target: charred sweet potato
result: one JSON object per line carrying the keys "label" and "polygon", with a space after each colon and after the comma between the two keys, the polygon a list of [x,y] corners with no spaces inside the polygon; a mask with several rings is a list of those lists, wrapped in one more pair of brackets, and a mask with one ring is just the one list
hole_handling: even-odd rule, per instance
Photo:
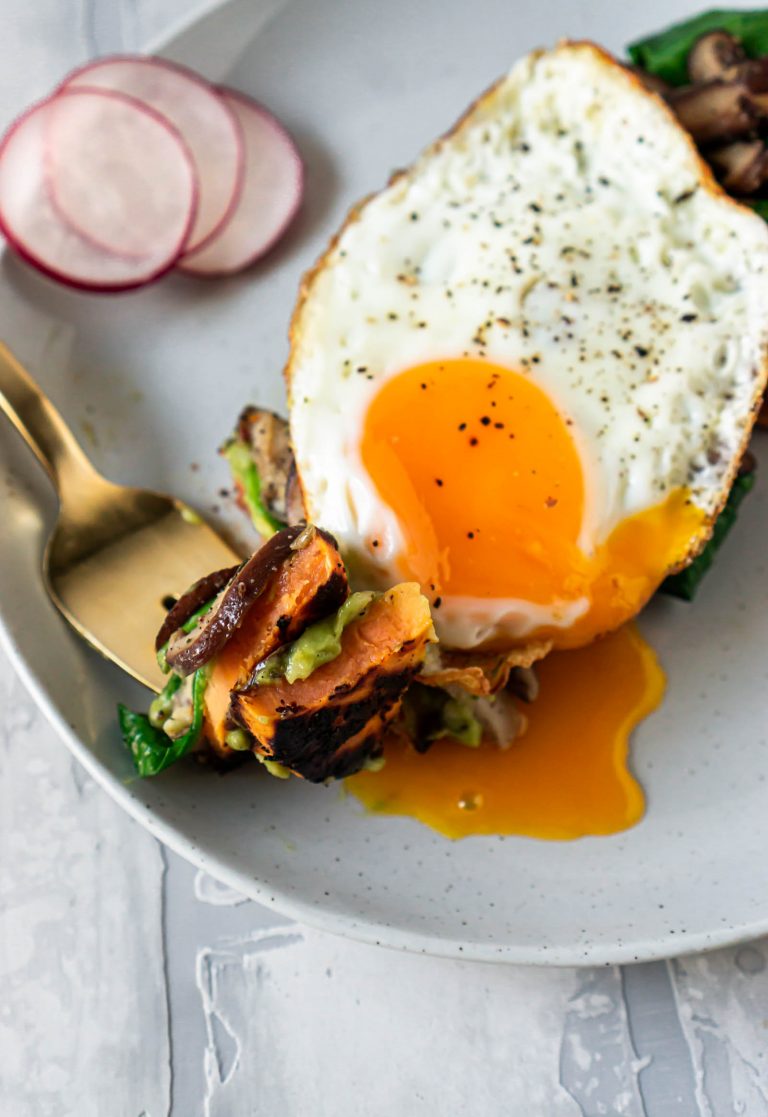
{"label": "charred sweet potato", "polygon": [[273,572],[262,593],[254,600],[240,624],[213,659],[205,695],[205,734],[213,749],[221,755],[226,751],[225,739],[229,728],[229,710],[232,691],[245,685],[254,667],[282,645],[293,640],[309,625],[335,611],[349,594],[344,566],[333,539],[326,533],[310,528],[294,539],[294,549],[288,552]]}
{"label": "charred sweet potato", "polygon": [[261,685],[254,683],[233,693],[232,717],[254,736],[258,755],[274,761],[313,782],[342,777],[359,769],[367,757],[378,754],[385,729],[398,712],[404,692],[423,662],[426,644],[434,638],[429,604],[416,583],[404,583],[375,599],[363,614],[343,631],[340,655],[313,672],[308,678],[290,684],[283,680]]}

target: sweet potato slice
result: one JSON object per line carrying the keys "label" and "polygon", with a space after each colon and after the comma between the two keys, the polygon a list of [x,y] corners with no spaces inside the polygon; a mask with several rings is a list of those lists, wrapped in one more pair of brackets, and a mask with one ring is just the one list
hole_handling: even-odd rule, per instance
{"label": "sweet potato slice", "polygon": [[342,777],[359,769],[366,758],[379,752],[384,731],[399,711],[403,693],[422,664],[427,643],[434,639],[429,605],[416,583],[404,583],[391,589],[371,603],[364,614],[348,625],[341,638],[341,653],[305,679],[289,684],[285,681],[242,688],[233,694],[232,715],[255,737],[257,754],[275,761],[312,782]]}
{"label": "sweet potato slice", "polygon": [[254,667],[283,644],[292,641],[310,624],[336,611],[348,595],[348,585],[343,563],[332,537],[320,531],[311,531],[307,542],[289,553],[273,572],[267,585],[250,607],[242,622],[213,660],[205,693],[205,734],[214,751],[221,757],[231,753],[224,742],[229,728],[230,692],[245,685]]}

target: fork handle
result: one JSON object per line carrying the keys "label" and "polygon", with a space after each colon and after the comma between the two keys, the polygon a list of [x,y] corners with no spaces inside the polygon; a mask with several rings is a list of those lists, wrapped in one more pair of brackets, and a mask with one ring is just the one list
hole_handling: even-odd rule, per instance
{"label": "fork handle", "polygon": [[99,476],[55,407],[8,348],[0,341],[0,408],[8,417],[48,473],[60,497],[80,481]]}

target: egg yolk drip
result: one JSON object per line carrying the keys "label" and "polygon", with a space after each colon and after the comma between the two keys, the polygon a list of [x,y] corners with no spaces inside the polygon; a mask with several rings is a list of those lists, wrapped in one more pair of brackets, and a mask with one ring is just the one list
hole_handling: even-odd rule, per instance
{"label": "egg yolk drip", "polygon": [[418,580],[432,601],[446,595],[491,599],[511,598],[555,608],[586,598],[589,608],[567,627],[541,627],[525,637],[550,635],[558,647],[578,647],[637,614],[671,566],[683,558],[704,527],[704,514],[690,502],[686,489],[675,489],[660,503],[624,520],[587,555],[578,545],[585,512],[586,486],[581,460],[569,424],[543,390],[526,375],[481,360],[468,358],[432,362],[406,370],[386,382],[368,407],[361,443],[362,462],[383,501],[394,511],[406,544],[399,562],[401,576]]}
{"label": "egg yolk drip", "polygon": [[452,839],[475,834],[523,835],[546,839],[565,839],[618,832],[636,823],[644,812],[644,796],[628,767],[628,737],[635,725],[661,703],[665,679],[654,653],[631,624],[601,640],[578,650],[553,653],[537,667],[541,693],[531,705],[519,704],[529,721],[527,731],[505,750],[484,742],[476,749],[448,740],[436,741],[424,755],[394,736],[384,746],[385,766],[378,772],[364,771],[344,781],[348,790],[373,812],[412,816]]}

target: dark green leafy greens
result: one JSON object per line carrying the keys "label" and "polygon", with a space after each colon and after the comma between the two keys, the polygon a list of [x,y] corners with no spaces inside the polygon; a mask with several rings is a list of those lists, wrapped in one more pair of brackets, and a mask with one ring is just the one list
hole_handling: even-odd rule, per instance
{"label": "dark green leafy greens", "polygon": [[[152,725],[147,715],[129,711],[123,704],[118,705],[118,717],[124,743],[131,753],[137,773],[141,776],[154,776],[176,762],[193,749],[198,742],[202,732],[204,709],[203,700],[208,678],[207,668],[202,668],[195,673],[192,683],[192,720],[188,730],[181,736],[175,739],[170,738],[163,730]],[[182,683],[181,678],[173,675],[160,696],[170,698]]]}
{"label": "dark green leafy greens", "polygon": [[223,448],[223,453],[229,465],[233,478],[240,488],[242,496],[257,532],[266,540],[286,526],[269,511],[262,499],[260,477],[250,447],[240,439],[234,438]]}
{"label": "dark green leafy greens", "polygon": [[660,588],[660,592],[689,601],[693,600],[701,581],[713,563],[716,554],[736,520],[739,507],[747,494],[752,488],[755,482],[754,471],[738,476],[732,487],[727,501],[714,526],[712,536],[702,551],[689,566],[664,580]]}
{"label": "dark green leafy greens", "polygon": [[687,84],[687,57],[696,40],[707,32],[718,29],[726,30],[742,41],[746,54],[753,57],[768,54],[768,9],[746,10],[715,9],[674,25],[656,34],[637,41],[629,46],[628,52],[633,62],[641,68],[673,85]]}

